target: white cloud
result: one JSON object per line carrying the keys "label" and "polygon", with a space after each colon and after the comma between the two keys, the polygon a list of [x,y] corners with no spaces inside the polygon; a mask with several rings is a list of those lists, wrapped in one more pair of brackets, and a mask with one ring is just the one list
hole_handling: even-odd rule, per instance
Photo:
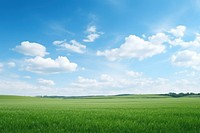
{"label": "white cloud", "polygon": [[[53,86],[49,85],[45,86],[43,83],[43,85],[37,84],[30,84],[30,83],[12,79],[12,80],[8,81],[0,79],[0,92],[1,94],[12,95],[10,94],[19,95],[34,95],[32,96],[41,95],[63,95],[68,96],[99,95],[103,95],[126,94],[157,94],[173,92],[178,92],[176,93],[185,92],[198,92],[200,88],[199,87],[199,75],[194,78],[186,79],[182,77],[179,78],[181,79],[171,80],[163,78],[159,78],[159,77],[154,79],[145,77],[140,77],[136,78],[130,77],[114,77],[110,75],[106,74],[101,74],[98,79],[92,78],[78,77],[77,81],[74,81],[70,86],[70,83],[67,87],[57,88]],[[109,78],[113,79],[115,80],[109,80],[111,79]]]}
{"label": "white cloud", "polygon": [[113,61],[123,59],[129,59],[136,58],[140,60],[162,53],[166,51],[166,46],[169,45],[171,49],[174,46],[180,46],[183,48],[191,48],[200,47],[200,34],[198,33],[196,33],[196,35],[195,39],[190,41],[186,41],[182,39],[184,37],[186,29],[186,26],[180,25],[175,28],[171,29],[168,31],[166,30],[162,32],[160,32],[154,35],[147,37],[146,36],[142,38],[139,37],[135,35],[129,35],[129,36],[125,38],[125,42],[118,48],[114,48],[109,50],[99,51],[97,51],[97,56],[104,56],[110,60]]}
{"label": "white cloud", "polygon": [[90,33],[95,33],[96,31],[96,26],[91,26],[87,28],[87,32]]}
{"label": "white cloud", "polygon": [[98,38],[99,38],[100,35],[95,33],[92,33],[90,34],[86,37],[87,38],[82,41],[86,42],[93,42]]}
{"label": "white cloud", "polygon": [[51,80],[41,79],[42,78],[38,79],[38,83],[45,86],[51,86],[55,85],[54,81]]}
{"label": "white cloud", "polygon": [[15,67],[16,66],[15,62],[8,62],[7,65],[11,68]]}
{"label": "white cloud", "polygon": [[197,33],[195,39],[192,41],[190,41],[186,42],[188,41],[184,41],[180,38],[177,38],[173,40],[170,41],[170,44],[174,46],[179,46],[177,45],[184,47],[182,48],[193,47],[200,47],[200,34]]}
{"label": "white cloud", "polygon": [[172,34],[170,41],[169,39],[169,44],[171,44],[173,46],[180,46],[184,48],[191,47],[200,47],[200,34],[196,33],[196,36],[194,40],[192,41],[184,41],[182,38],[184,37],[186,29],[186,26],[180,25],[176,27],[177,28],[172,29],[169,31],[167,32]]}
{"label": "white cloud", "polygon": [[[97,90],[101,90],[106,92],[109,91],[117,92],[119,90],[124,91],[122,90],[126,89],[135,88],[133,89],[139,88],[145,86],[146,86],[154,81],[150,79],[142,77],[142,75],[137,75],[137,77],[132,77],[132,75],[127,77],[128,76],[122,77],[116,77],[106,74],[101,74],[98,79],[91,78],[87,78],[79,76],[77,81],[72,84],[75,87],[87,89],[94,88]],[[140,73],[138,72],[134,72],[138,74]]]}
{"label": "white cloud", "polygon": [[[0,80],[0,94],[7,95],[21,95],[34,96],[51,95],[62,95],[63,91],[67,96],[67,90],[66,92],[63,88],[62,94],[60,90],[61,89],[53,88],[49,87],[51,86],[43,86],[35,84],[28,83],[23,81],[15,80]],[[70,91],[69,89],[68,91]]]}
{"label": "white cloud", "polygon": [[57,73],[66,72],[75,71],[77,67],[77,64],[70,62],[67,57],[60,56],[56,59],[54,60],[50,58],[44,58],[37,56],[37,57],[29,59],[25,59],[27,60],[24,62],[28,63],[25,65],[27,65],[25,69],[28,71],[30,71],[36,73],[52,74]]}
{"label": "white cloud", "polygon": [[100,76],[100,80],[105,81],[111,82],[114,81],[113,77],[109,76],[111,75],[105,74],[103,74]]}
{"label": "white cloud", "polygon": [[171,57],[172,64],[173,64],[177,66],[188,67],[198,70],[200,70],[200,53],[198,53],[194,51],[188,50],[183,50],[185,51],[180,51],[175,54]]}
{"label": "white cloud", "polygon": [[[73,88],[73,87],[66,88],[68,87],[58,88],[54,86],[46,86],[42,85],[34,84],[29,83],[17,80],[2,80],[1,78],[0,83],[0,94],[5,95],[19,95],[34,96],[38,96],[51,95],[56,96],[54,95],[62,96],[60,95],[69,96],[81,96],[90,94],[92,92],[88,92],[88,90],[77,87]],[[95,89],[90,91],[95,92],[96,92],[97,95],[98,93]]]}
{"label": "white cloud", "polygon": [[61,40],[63,41],[57,40],[52,42],[54,43],[52,44],[59,46],[63,46],[63,43],[67,42],[65,41],[67,40]]}
{"label": "white cloud", "polygon": [[154,35],[153,35],[149,37],[148,36],[149,42],[150,42],[155,45],[160,45],[164,43],[169,41],[169,37],[164,33],[158,33]]}
{"label": "white cloud", "polygon": [[184,36],[186,28],[186,26],[180,25],[178,26],[174,29],[172,29],[168,32],[174,35],[175,37],[180,38]]}
{"label": "white cloud", "polygon": [[35,87],[31,85],[24,82],[18,81],[14,81],[0,80],[0,93],[3,94],[10,94],[8,95],[15,94],[13,95],[25,94],[26,92],[26,96],[27,95],[31,94],[28,92],[32,92],[36,89],[33,88]]}
{"label": "white cloud", "polygon": [[[146,77],[141,76],[137,77],[125,77],[115,78],[111,76],[106,74],[102,74],[101,76],[100,74],[100,78],[94,79],[95,78],[90,78],[78,77],[78,80],[76,81],[72,84],[72,88],[79,88],[81,92],[85,91],[87,93],[84,95],[88,95],[93,94],[93,95],[100,94],[106,95],[115,94],[157,94],[173,92],[179,92],[177,93],[184,92],[189,92],[187,91],[194,92],[198,92],[199,85],[198,85],[196,81],[192,82],[188,85],[188,82],[184,82],[184,85],[180,85],[180,83],[179,79],[172,81],[168,79],[162,78],[159,77],[154,79]],[[185,81],[187,80],[186,78]]]}
{"label": "white cloud", "polygon": [[102,33],[101,32],[97,32],[96,30],[96,26],[89,26],[86,31],[88,32],[88,34],[85,39],[82,40],[85,42],[93,42],[97,39],[99,38]]}
{"label": "white cloud", "polygon": [[24,41],[20,43],[22,44],[20,45],[15,47],[14,50],[25,55],[30,56],[39,56],[43,57],[48,54],[50,53],[46,52],[46,47],[45,47],[42,45],[38,43],[33,43],[28,41]]}
{"label": "white cloud", "polygon": [[116,60],[126,58],[137,58],[140,60],[142,60],[146,58],[151,57],[158,54],[163,53],[165,50],[165,45],[162,44],[167,41],[167,37],[164,33],[160,33],[153,36],[149,37],[149,41],[146,41],[134,35],[131,35],[125,38],[125,43],[120,46],[119,48],[115,48],[110,50],[101,51],[97,51],[97,55],[100,56],[104,56],[113,61]]}
{"label": "white cloud", "polygon": [[54,41],[53,44],[61,48],[68,49],[74,52],[79,53],[84,53],[86,48],[86,46],[81,44],[75,40],[71,40],[68,44],[65,40],[63,41]]}
{"label": "white cloud", "polygon": [[103,88],[106,87],[104,88],[113,87],[119,87],[121,82],[120,80],[120,82],[118,81],[117,83],[116,79],[115,79],[109,75],[105,74],[102,74],[99,79],[86,78],[84,77],[79,76],[77,82],[74,82],[72,85],[75,87],[83,88],[87,89],[90,88],[94,88],[98,90],[99,88]]}
{"label": "white cloud", "polygon": [[138,77],[143,75],[143,73],[141,72],[129,71],[128,71],[125,73],[129,76],[134,77]]}
{"label": "white cloud", "polygon": [[177,76],[183,78],[189,78],[189,79],[193,78],[194,80],[194,77],[200,77],[200,72],[193,69],[194,70],[184,70],[178,71],[174,73],[176,77]]}
{"label": "white cloud", "polygon": [[83,76],[78,76],[78,82],[81,83],[96,83],[96,80],[85,78],[81,77]]}

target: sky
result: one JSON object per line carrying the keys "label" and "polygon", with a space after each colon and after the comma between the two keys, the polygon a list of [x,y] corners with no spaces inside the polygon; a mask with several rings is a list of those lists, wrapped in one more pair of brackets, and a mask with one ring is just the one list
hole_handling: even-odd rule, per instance
{"label": "sky", "polygon": [[94,95],[137,94],[157,94],[173,92],[191,92],[198,93],[200,89],[200,0],[97,0],[0,0],[0,94],[5,95],[25,95],[29,96],[44,95],[54,95],[71,96]]}

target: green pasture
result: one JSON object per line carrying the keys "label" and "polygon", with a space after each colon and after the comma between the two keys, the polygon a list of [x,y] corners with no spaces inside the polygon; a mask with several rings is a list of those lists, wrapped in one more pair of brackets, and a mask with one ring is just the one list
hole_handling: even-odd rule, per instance
{"label": "green pasture", "polygon": [[186,132],[196,133],[200,133],[200,97],[191,97],[172,98],[167,96],[153,95],[126,95],[122,96],[109,96],[105,97],[101,96],[97,97],[71,98],[61,99],[63,98],[47,98],[31,97],[9,96],[0,96],[0,133],[46,133],[61,133],[59,132],[68,133],[78,132],[89,133],[99,133],[103,132],[110,133],[152,133],[156,132],[165,133],[188,133]]}

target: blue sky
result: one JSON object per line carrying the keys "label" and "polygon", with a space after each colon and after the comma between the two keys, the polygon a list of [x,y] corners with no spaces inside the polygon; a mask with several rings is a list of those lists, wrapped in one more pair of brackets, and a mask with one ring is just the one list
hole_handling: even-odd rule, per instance
{"label": "blue sky", "polygon": [[156,0],[152,1],[140,0],[57,0],[21,0],[17,1],[11,0],[0,0],[0,42],[1,46],[0,51],[0,94],[27,95],[102,95],[129,93],[143,94],[152,93],[185,92],[199,92],[200,88],[199,82],[200,78],[200,0]]}

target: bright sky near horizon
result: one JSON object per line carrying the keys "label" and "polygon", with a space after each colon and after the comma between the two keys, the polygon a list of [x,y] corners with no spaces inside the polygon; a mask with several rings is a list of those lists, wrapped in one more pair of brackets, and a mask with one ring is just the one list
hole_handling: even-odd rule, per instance
{"label": "bright sky near horizon", "polygon": [[136,94],[179,92],[200,92],[200,0],[17,0],[0,0],[0,86],[0,94],[25,95],[64,95],[68,96],[87,95],[102,95],[135,93]]}

